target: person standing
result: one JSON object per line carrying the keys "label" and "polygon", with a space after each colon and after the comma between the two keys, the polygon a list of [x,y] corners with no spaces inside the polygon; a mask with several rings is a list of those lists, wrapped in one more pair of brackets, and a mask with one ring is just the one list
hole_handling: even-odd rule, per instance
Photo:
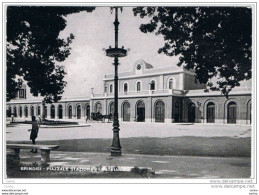
{"label": "person standing", "polygon": [[[37,121],[35,116],[32,116],[32,127],[30,136],[30,140],[32,140],[32,144],[35,145],[36,142],[35,141],[38,135],[39,127],[39,125]],[[33,150],[32,148],[31,152],[36,153],[37,153],[37,149],[35,149]]]}

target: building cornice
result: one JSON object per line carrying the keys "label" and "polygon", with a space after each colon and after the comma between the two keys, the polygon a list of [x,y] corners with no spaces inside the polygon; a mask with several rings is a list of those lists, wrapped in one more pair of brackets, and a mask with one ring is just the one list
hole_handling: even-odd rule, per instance
{"label": "building cornice", "polygon": [[[23,99],[25,100],[13,100],[9,102],[6,102],[7,105],[12,104],[33,104],[37,103],[38,104],[42,104],[42,100],[29,100]],[[55,102],[56,104],[60,103],[69,102],[86,101],[90,101],[90,98],[88,97],[77,97],[75,98],[64,98],[57,102]]]}
{"label": "building cornice", "polygon": [[[169,71],[163,72],[150,73],[138,75],[121,76],[119,74],[119,80],[131,79],[138,78],[136,79],[141,78],[156,76],[163,75],[178,74],[182,73],[194,76],[196,74],[192,72],[187,70],[176,70],[178,71],[173,71],[167,72]],[[103,78],[103,81],[110,81],[114,80],[113,75],[111,74],[111,78]]]}

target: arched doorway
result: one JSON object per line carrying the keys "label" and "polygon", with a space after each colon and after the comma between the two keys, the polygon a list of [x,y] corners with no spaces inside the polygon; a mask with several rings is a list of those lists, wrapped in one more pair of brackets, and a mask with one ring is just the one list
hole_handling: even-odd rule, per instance
{"label": "arched doorway", "polygon": [[207,123],[215,123],[215,104],[211,102],[210,101],[207,105]]}
{"label": "arched doorway", "polygon": [[24,109],[25,116],[27,119],[28,115],[28,107],[26,105]]}
{"label": "arched doorway", "polygon": [[236,118],[237,106],[235,102],[231,102],[228,104],[227,111],[227,123],[231,124],[235,124],[236,122]]}
{"label": "arched doorway", "polygon": [[137,103],[137,112],[136,121],[139,122],[144,122],[145,120],[145,105],[143,101],[141,101]]}
{"label": "arched doorway", "polygon": [[47,110],[47,106],[46,105],[44,106],[43,117],[44,119],[47,118],[47,113],[48,115]]}
{"label": "arched doorway", "polygon": [[55,106],[53,105],[51,105],[51,118],[54,119],[55,117]]}
{"label": "arched doorway", "polygon": [[14,107],[14,117],[17,117],[17,109],[18,108]]}
{"label": "arched doorway", "polygon": [[125,102],[123,105],[123,121],[130,121],[130,106],[129,102]]}
{"label": "arched doorway", "polygon": [[62,119],[63,117],[63,107],[64,106],[60,105],[58,107],[58,113],[59,119]]}
{"label": "arched doorway", "polygon": [[71,119],[72,119],[72,107],[73,106],[69,105],[68,110],[68,118]]}
{"label": "arched doorway", "polygon": [[77,119],[81,119],[81,106],[79,104],[77,107]]}
{"label": "arched doorway", "polygon": [[34,113],[34,106],[31,106],[31,116],[35,116]]}
{"label": "arched doorway", "polygon": [[176,101],[175,104],[175,113],[174,122],[180,122],[180,105],[179,101]]}
{"label": "arched doorway", "polygon": [[90,105],[87,105],[86,108],[86,115],[89,120],[90,118]]}
{"label": "arched doorway", "polygon": [[95,110],[96,113],[100,112],[98,113],[102,114],[102,107],[101,103],[96,103]]}
{"label": "arched doorway", "polygon": [[112,102],[111,104],[110,102],[109,109],[109,114],[111,114],[112,115],[111,120],[115,119],[114,118],[114,102]]}
{"label": "arched doorway", "polygon": [[249,106],[250,108],[250,112],[249,110],[250,118],[250,125],[252,121],[252,106],[251,102]]}
{"label": "arched doorway", "polygon": [[158,101],[155,105],[155,122],[164,122],[165,116],[165,106],[163,101]]}
{"label": "arched doorway", "polygon": [[195,111],[196,107],[194,103],[189,103],[188,106],[188,122],[195,122]]}
{"label": "arched doorway", "polygon": [[40,116],[41,114],[41,108],[42,107],[38,106],[37,111],[37,115]]}
{"label": "arched doorway", "polygon": [[7,114],[7,117],[11,117],[11,113],[12,115],[11,111],[11,107],[9,107],[6,114]]}
{"label": "arched doorway", "polygon": [[22,107],[19,107],[19,114],[21,118],[22,116]]}

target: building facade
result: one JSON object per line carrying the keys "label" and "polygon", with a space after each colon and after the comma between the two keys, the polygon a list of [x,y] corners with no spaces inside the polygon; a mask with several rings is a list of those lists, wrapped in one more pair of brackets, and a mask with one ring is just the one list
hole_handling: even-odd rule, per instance
{"label": "building facade", "polygon": [[[195,73],[181,67],[174,69],[171,67],[159,68],[155,68],[150,64],[142,60],[138,60],[133,66],[131,71],[127,72],[119,73],[118,89],[119,93],[118,108],[119,120],[122,122],[150,122],[179,123],[183,122],[196,123],[204,123],[251,124],[251,88],[247,88],[238,87],[233,89],[227,98],[218,92],[203,92],[207,85],[198,83],[195,79]],[[103,93],[99,94],[91,94],[91,98],[71,99],[64,99],[57,103],[44,105],[40,101],[36,102],[30,102],[26,100],[17,99],[7,103],[7,109],[18,117],[25,118],[33,115],[43,115],[43,107],[45,107],[46,118],[53,119],[68,119],[78,120],[83,119],[87,116],[89,117],[91,112],[107,115],[114,112],[114,74],[104,75],[103,84]]]}

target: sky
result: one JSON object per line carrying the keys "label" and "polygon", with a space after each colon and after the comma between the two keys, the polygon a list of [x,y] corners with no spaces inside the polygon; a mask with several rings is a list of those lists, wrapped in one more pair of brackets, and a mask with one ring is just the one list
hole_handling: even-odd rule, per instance
{"label": "sky", "polygon": [[[110,7],[97,7],[92,13],[82,12],[77,14],[73,14],[66,17],[67,22],[67,26],[65,30],[61,32],[60,37],[67,37],[71,32],[76,36],[71,45],[71,54],[63,64],[67,73],[65,80],[68,82],[63,97],[71,97],[76,96],[80,97],[85,96],[90,96],[91,88],[94,88],[94,93],[103,93],[103,79],[105,74],[110,74],[114,73],[113,59],[106,56],[103,48],[108,48],[110,44],[114,48],[114,25],[115,13],[111,14]],[[158,49],[163,46],[164,41],[162,36],[157,36],[152,33],[144,34],[139,29],[140,24],[146,21],[138,17],[134,17],[132,7],[124,7],[122,13],[119,10],[118,18],[120,23],[119,28],[119,47],[123,46],[130,49],[127,56],[119,59],[120,65],[118,69],[119,72],[126,72],[132,70],[134,64],[137,60],[141,59],[153,65],[155,68],[171,66],[177,68],[176,64],[178,60],[174,57],[169,57],[163,54],[158,54]]]}

